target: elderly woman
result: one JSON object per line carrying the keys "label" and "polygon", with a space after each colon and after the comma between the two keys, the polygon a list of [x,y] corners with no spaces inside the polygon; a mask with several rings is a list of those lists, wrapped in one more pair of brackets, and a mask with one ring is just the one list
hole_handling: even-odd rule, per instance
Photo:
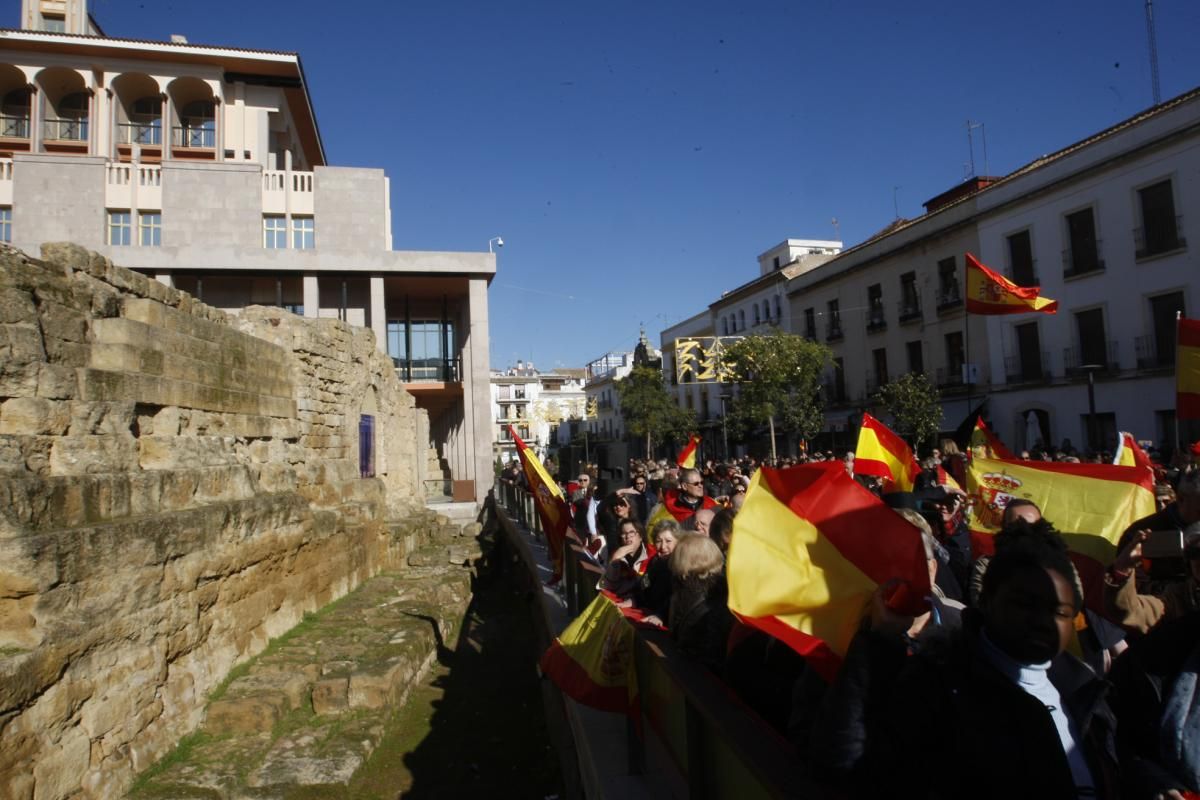
{"label": "elderly woman", "polygon": [[670,559],[670,568],[673,584],[668,624],[672,637],[683,651],[718,674],[723,667],[726,645],[733,620],[727,606],[727,588],[724,572],[724,558],[718,546],[708,536],[692,533],[679,539]]}
{"label": "elderly woman", "polygon": [[653,549],[648,549],[644,542],[644,531],[640,523],[634,520],[626,519],[618,526],[619,546],[611,552],[601,583],[601,588],[610,592],[622,600],[630,600],[636,591],[654,553]]}
{"label": "elderly woman", "polygon": [[635,595],[635,605],[647,613],[646,622],[660,626],[668,616],[672,586],[672,580],[669,565],[671,556],[679,539],[683,534],[677,521],[672,518],[665,518],[656,523],[652,529],[651,534],[656,552],[651,559]]}

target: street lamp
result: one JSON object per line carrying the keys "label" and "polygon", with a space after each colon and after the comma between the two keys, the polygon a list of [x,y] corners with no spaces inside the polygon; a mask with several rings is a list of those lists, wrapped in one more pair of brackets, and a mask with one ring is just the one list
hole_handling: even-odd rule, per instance
{"label": "street lamp", "polygon": [[1094,383],[1094,373],[1104,368],[1102,364],[1086,364],[1079,368],[1087,372],[1088,384],[1088,405],[1089,409],[1088,418],[1088,448],[1091,453],[1099,452],[1096,440],[1096,417]]}
{"label": "street lamp", "polygon": [[504,244],[503,238],[499,235],[488,240],[489,253],[494,253],[493,244],[498,248],[502,248]]}
{"label": "street lamp", "polygon": [[721,406],[723,446],[723,457],[727,462],[729,459],[728,440],[727,433],[726,410],[726,401],[732,398],[731,394],[722,392],[719,396],[721,402]]}

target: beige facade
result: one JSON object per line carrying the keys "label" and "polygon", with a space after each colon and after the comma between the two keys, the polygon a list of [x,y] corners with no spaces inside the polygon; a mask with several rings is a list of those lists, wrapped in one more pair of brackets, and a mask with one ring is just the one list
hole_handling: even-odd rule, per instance
{"label": "beige facade", "polygon": [[430,416],[433,443],[459,494],[482,499],[491,483],[487,290],[496,268],[495,256],[486,252],[423,252],[392,249],[389,179],[382,170],[332,167],[327,160],[298,55],[290,53],[192,45],[175,36],[168,43],[127,40],[100,35],[82,0],[23,0],[21,30],[5,32],[0,47],[0,238],[32,252],[46,241],[74,241],[222,309],[233,311],[252,305],[276,305],[305,316],[334,318],[374,330],[377,348],[391,357],[403,382]]}

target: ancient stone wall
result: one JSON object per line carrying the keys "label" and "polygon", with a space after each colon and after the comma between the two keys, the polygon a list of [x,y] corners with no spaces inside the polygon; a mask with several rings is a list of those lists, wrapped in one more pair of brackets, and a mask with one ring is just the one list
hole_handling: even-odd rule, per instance
{"label": "ancient stone wall", "polygon": [[[378,572],[402,564],[405,543],[384,524],[417,502],[426,420],[397,381],[391,363],[374,347],[373,334],[332,320],[305,320],[278,309],[252,308],[235,318],[77,246],[48,245],[38,260],[0,244],[0,798],[114,797],[201,720],[207,695],[234,665],[260,651],[269,639]],[[361,479],[359,471],[359,419],[364,412],[375,417],[376,479]]]}

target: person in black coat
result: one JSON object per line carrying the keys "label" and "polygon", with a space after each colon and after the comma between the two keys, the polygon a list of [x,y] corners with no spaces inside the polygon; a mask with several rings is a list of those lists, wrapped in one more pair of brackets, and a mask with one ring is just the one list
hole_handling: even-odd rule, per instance
{"label": "person in black coat", "polygon": [[718,674],[722,673],[727,642],[733,621],[727,602],[728,593],[724,570],[724,559],[717,545],[705,535],[693,533],[680,538],[670,559],[670,569],[673,580],[668,625],[671,636],[681,650]]}
{"label": "person in black coat", "polygon": [[882,608],[875,626],[855,638],[838,678],[825,697],[812,750],[814,770],[862,797],[947,798],[1062,798],[1118,796],[1114,717],[1106,701],[1107,685],[1079,660],[1065,652],[1082,599],[1061,536],[1030,532],[1017,525],[996,536],[996,552],[986,574],[978,608],[963,611],[961,630],[923,638],[916,652],[895,632],[905,630],[908,620]]}

